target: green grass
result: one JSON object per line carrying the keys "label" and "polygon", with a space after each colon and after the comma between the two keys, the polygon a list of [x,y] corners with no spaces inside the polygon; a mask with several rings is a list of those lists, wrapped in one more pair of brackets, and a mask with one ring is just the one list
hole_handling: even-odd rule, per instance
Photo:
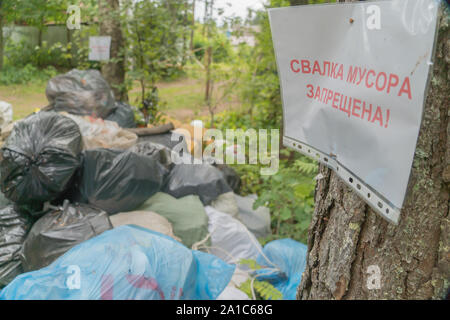
{"label": "green grass", "polygon": [[13,105],[13,119],[16,120],[21,119],[34,112],[36,108],[41,108],[47,106],[48,102],[45,94],[46,82],[43,81],[39,82],[30,83],[25,85],[18,85],[0,86],[0,100],[5,101]]}
{"label": "green grass", "polygon": [[[202,82],[190,79],[184,79],[171,82],[162,82],[157,85],[159,89],[159,95],[162,103],[164,104],[163,111],[171,111],[181,109],[188,109],[194,111],[200,111],[204,106],[204,98],[203,94],[204,90],[204,85]],[[141,100],[140,86],[137,84],[130,93],[130,102],[136,104]]]}
{"label": "green grass", "polygon": [[188,85],[184,87],[179,87],[161,88],[160,93],[162,98],[167,104],[167,110],[174,110],[182,108],[185,109],[196,110],[201,109],[204,105],[204,98],[202,92],[203,86],[199,84],[193,85]]}
{"label": "green grass", "polygon": [[[179,120],[183,122],[187,122],[200,116],[207,116],[208,114],[204,101],[204,81],[201,79],[185,78],[174,81],[158,83],[160,99],[162,104],[161,111],[171,117]],[[0,101],[5,101],[13,105],[13,116],[14,120],[19,120],[34,112],[38,108],[42,108],[49,105],[45,93],[46,85],[46,81],[38,81],[27,84],[0,86]],[[130,104],[138,106],[140,99],[140,88],[137,82],[133,89],[129,91]],[[233,102],[227,103],[218,112],[230,108],[236,108],[240,103]]]}

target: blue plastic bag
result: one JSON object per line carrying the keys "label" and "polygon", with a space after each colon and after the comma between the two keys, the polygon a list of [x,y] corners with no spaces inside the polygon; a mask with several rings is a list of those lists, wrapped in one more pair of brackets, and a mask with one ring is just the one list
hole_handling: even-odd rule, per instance
{"label": "blue plastic bag", "polygon": [[186,299],[199,300],[216,299],[229,283],[236,267],[230,265],[212,255],[191,250],[169,237],[137,226],[123,226],[104,233],[78,245],[59,258],[49,266],[40,270],[20,275],[0,292],[0,299],[16,300],[29,299],[50,299],[54,300],[77,299],[89,300],[93,299],[116,300]]}
{"label": "blue plastic bag", "polygon": [[259,255],[257,259],[257,263],[262,266],[266,266],[267,268],[257,270],[256,274],[259,281],[268,281],[283,294],[283,300],[296,300],[297,289],[301,281],[302,275],[306,265],[307,246],[291,239],[283,239],[281,240],[277,240],[267,243],[263,250],[264,255]]}

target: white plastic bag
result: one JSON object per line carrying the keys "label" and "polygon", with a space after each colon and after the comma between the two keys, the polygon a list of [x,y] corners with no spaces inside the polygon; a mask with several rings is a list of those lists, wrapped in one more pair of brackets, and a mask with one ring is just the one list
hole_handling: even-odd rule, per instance
{"label": "white plastic bag", "polygon": [[2,130],[13,121],[13,112],[12,105],[6,102],[0,101],[0,129]]}
{"label": "white plastic bag", "polygon": [[261,238],[265,238],[271,234],[271,229],[270,224],[271,222],[269,209],[265,207],[260,207],[254,211],[253,206],[254,202],[257,198],[257,195],[250,195],[246,197],[242,197],[238,195],[235,195],[235,199],[239,210],[238,218],[256,237]]}
{"label": "white plastic bag", "polygon": [[247,294],[238,288],[242,285],[242,284],[249,279],[248,273],[237,268],[234,273],[230,282],[223,292],[217,298],[217,300],[251,300]]}
{"label": "white plastic bag", "polygon": [[230,284],[225,289],[219,296],[216,300],[250,300],[250,299],[247,295],[247,294]]}
{"label": "white plastic bag", "polygon": [[221,212],[226,213],[232,216],[233,217],[238,219],[239,209],[233,192],[229,192],[221,195],[215,200],[212,201],[211,206],[217,210]]}
{"label": "white plastic bag", "polygon": [[225,261],[231,264],[238,264],[243,259],[256,259],[263,249],[255,237],[241,222],[227,214],[218,211],[212,207],[208,206],[205,209],[209,219],[208,230],[211,237],[211,247],[207,248],[208,252],[215,255]]}

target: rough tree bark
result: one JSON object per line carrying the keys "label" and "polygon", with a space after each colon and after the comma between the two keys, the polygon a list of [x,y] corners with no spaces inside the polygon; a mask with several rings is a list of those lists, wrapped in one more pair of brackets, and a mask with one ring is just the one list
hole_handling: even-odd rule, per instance
{"label": "rough tree bark", "polygon": [[[309,232],[307,265],[298,292],[297,299],[439,299],[444,297],[449,287],[450,271],[450,231],[449,208],[450,168],[450,130],[449,115],[450,93],[450,33],[447,12],[441,12],[439,35],[432,78],[426,102],[425,109],[406,198],[398,226],[388,223],[373,211],[330,170],[321,165],[320,170],[324,177],[316,186],[315,202],[316,206]],[[381,288],[369,290],[367,284],[370,279],[369,266],[379,266],[381,278]]]}
{"label": "rough tree bark", "polygon": [[110,83],[115,95],[116,100],[124,101],[128,101],[128,94],[123,85],[125,81],[125,71],[124,44],[124,38],[122,33],[119,15],[120,5],[118,0],[101,0],[99,3],[99,14],[101,18],[100,21],[100,35],[111,36],[111,45],[110,58],[114,60],[103,65],[102,69],[102,73],[106,80]]}

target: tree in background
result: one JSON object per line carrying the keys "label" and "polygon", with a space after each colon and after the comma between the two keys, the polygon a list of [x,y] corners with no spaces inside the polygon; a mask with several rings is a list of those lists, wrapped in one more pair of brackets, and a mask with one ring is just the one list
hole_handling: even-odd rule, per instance
{"label": "tree in background", "polygon": [[8,12],[10,12],[10,1],[6,0],[0,0],[0,72],[3,68],[4,52],[4,43],[3,28],[6,22],[6,19],[8,15]]}
{"label": "tree in background", "polygon": [[[256,40],[256,45],[252,50],[251,54],[247,55],[248,71],[244,76],[242,91],[243,102],[247,109],[252,119],[252,125],[261,128],[280,128],[282,121],[282,110],[280,90],[277,66],[273,48],[271,31],[267,11],[256,11],[252,23],[259,28],[253,33]],[[287,0],[271,0],[266,7],[282,7],[290,5]]]}
{"label": "tree in background", "polygon": [[183,0],[159,1],[148,1],[134,2],[129,0],[124,2],[123,11],[123,28],[125,28],[127,55],[130,61],[127,67],[127,84],[130,88],[135,81],[139,82],[141,93],[139,104],[144,114],[145,122],[157,122],[158,106],[159,101],[156,84],[160,80],[179,74],[182,69],[184,32],[185,16],[182,11],[187,9]]}
{"label": "tree in background", "polygon": [[204,72],[205,82],[205,91],[204,100],[209,112],[210,118],[210,127],[214,127],[215,119],[215,115],[220,104],[228,100],[235,90],[238,85],[245,63],[233,49],[230,41],[225,34],[227,29],[218,26],[214,18],[214,13],[217,12],[218,16],[222,16],[225,11],[221,8],[215,8],[215,0],[205,0],[205,12],[204,23],[202,27],[203,32],[197,32],[194,41],[194,50],[192,58],[201,66]]}
{"label": "tree in background", "polygon": [[[241,92],[243,102],[252,121],[253,126],[264,128],[278,128],[282,129],[282,113],[281,94],[279,82],[278,73],[268,15],[266,10],[260,10],[255,12],[251,13],[251,21],[248,23],[253,27],[257,28],[252,32],[256,40],[256,45],[252,50],[251,54],[247,55],[248,70],[244,76],[245,79],[242,81]],[[332,2],[336,0],[270,0],[266,3],[265,8],[272,8],[299,5]]]}
{"label": "tree in background", "polygon": [[196,29],[195,22],[196,2],[196,0],[192,0],[192,8],[191,21],[191,25],[190,44],[190,51],[192,55],[194,48],[194,43],[195,27]]}
{"label": "tree in background", "polygon": [[68,0],[54,0],[50,1],[46,0],[16,0],[16,9],[19,13],[15,22],[17,23],[36,27],[38,30],[38,46],[42,47],[44,29],[47,23],[64,24],[67,18],[66,12],[68,4]]}
{"label": "tree in background", "polygon": [[[450,272],[449,266],[450,230],[449,209],[450,165],[450,128],[448,108],[450,101],[450,81],[449,11],[442,4],[440,15],[440,28],[432,79],[425,106],[422,124],[407,193],[398,226],[392,225],[384,220],[376,213],[332,171],[321,165],[319,170],[323,177],[316,186],[315,203],[315,210],[309,232],[307,264],[298,293],[298,299],[443,299],[449,286]],[[367,284],[373,271],[379,270],[381,278],[381,289],[369,290]]]}
{"label": "tree in background", "polygon": [[3,29],[6,24],[14,22],[18,18],[19,8],[20,2],[15,0],[0,0],[0,72],[3,68],[4,62],[4,52],[5,44],[6,40],[3,33]]}
{"label": "tree in background", "polygon": [[[2,42],[3,51],[2,52],[7,59],[4,59],[6,65],[4,71],[18,80],[25,78],[27,74],[26,69],[32,69],[39,73],[38,68],[46,73],[50,70],[56,73],[55,67],[62,69],[66,69],[72,67],[78,62],[82,63],[84,56],[80,57],[78,53],[74,55],[75,51],[72,45],[78,39],[72,39],[72,34],[76,35],[82,33],[79,29],[71,32],[67,29],[68,44],[55,43],[49,48],[47,42],[43,41],[46,30],[49,24],[65,25],[68,18],[67,9],[69,4],[78,4],[82,9],[82,14],[83,22],[92,22],[90,18],[93,14],[97,18],[98,13],[95,0],[56,0],[52,1],[36,0],[2,0],[2,10],[0,11],[3,17],[2,24],[7,23],[11,31],[16,26],[23,26],[37,28],[38,32],[37,39],[37,45],[33,45],[31,41],[21,40],[20,42],[14,41],[6,41],[4,38]],[[76,43],[80,48],[82,43]],[[84,29],[85,25],[81,27]]]}
{"label": "tree in background", "polygon": [[204,34],[209,43],[205,53],[205,70],[206,74],[205,97],[205,101],[209,108],[211,114],[211,98],[213,89],[213,85],[211,75],[211,65],[213,61],[213,54],[211,41],[210,41],[212,33],[212,29],[215,25],[213,18],[214,6],[214,0],[209,1],[205,0],[205,8],[204,27]]}
{"label": "tree in background", "polygon": [[102,66],[102,73],[105,78],[111,85],[117,100],[124,101],[128,101],[128,96],[127,89],[125,85],[125,55],[124,40],[121,25],[119,0],[100,0],[99,3],[100,31],[100,35],[105,36],[111,36],[111,40],[110,61]]}

